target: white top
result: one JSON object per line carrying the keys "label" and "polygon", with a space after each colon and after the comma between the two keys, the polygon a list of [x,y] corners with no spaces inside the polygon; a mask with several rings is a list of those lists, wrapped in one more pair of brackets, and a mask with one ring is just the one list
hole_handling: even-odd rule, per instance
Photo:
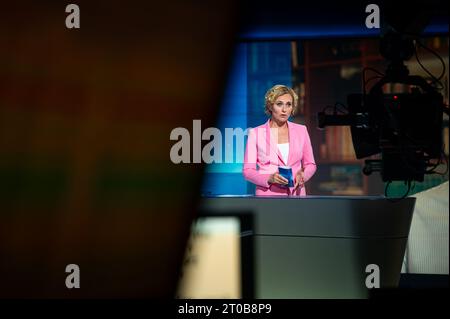
{"label": "white top", "polygon": [[283,158],[285,164],[287,165],[288,163],[289,147],[289,143],[284,143],[280,144],[276,144],[278,145],[278,148]]}

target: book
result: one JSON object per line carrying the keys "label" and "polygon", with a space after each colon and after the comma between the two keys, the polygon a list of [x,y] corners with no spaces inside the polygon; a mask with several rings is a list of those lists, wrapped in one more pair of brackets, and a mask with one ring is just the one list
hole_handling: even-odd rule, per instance
{"label": "book", "polygon": [[292,172],[292,168],[288,166],[279,166],[278,170],[280,175],[288,180],[288,184],[285,186],[289,187],[293,187],[294,185],[293,175]]}

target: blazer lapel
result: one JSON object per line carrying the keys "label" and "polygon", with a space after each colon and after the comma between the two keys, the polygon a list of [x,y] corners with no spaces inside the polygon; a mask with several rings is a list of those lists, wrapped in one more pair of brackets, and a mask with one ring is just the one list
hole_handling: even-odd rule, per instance
{"label": "blazer lapel", "polygon": [[[270,119],[269,119],[266,124],[266,141],[268,144],[269,150],[273,150],[273,147],[276,151],[276,154],[278,158],[278,159],[284,166],[288,165],[284,161],[283,157],[278,147],[278,141],[272,133],[272,131],[269,124],[270,123]],[[289,134],[291,134],[291,130],[289,125],[288,123],[289,130]],[[290,150],[289,153],[289,157],[291,153],[291,151]]]}
{"label": "blazer lapel", "polygon": [[287,124],[288,122],[289,141],[289,151],[287,165],[291,165],[291,164],[293,160],[293,155],[294,155],[296,150],[295,147],[297,144],[295,132],[293,125],[288,121]]}

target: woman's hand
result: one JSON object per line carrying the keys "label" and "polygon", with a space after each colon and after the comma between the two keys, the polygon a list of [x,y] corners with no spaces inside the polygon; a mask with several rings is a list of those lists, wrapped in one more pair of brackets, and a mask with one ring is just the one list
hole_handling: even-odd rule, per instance
{"label": "woman's hand", "polygon": [[268,180],[269,185],[270,184],[274,184],[287,185],[289,181],[278,173],[279,172],[274,172],[276,173],[271,174]]}
{"label": "woman's hand", "polygon": [[295,181],[294,190],[296,190],[299,186],[300,188],[304,186],[304,175],[302,170],[299,170],[296,175],[295,177]]}

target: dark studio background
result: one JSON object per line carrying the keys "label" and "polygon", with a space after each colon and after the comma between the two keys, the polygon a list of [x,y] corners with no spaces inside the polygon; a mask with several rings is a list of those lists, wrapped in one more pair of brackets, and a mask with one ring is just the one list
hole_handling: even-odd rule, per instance
{"label": "dark studio background", "polygon": [[[173,297],[180,263],[191,220],[195,213],[194,206],[201,174],[201,165],[175,166],[170,161],[170,131],[177,126],[190,127],[193,118],[200,118],[211,127],[225,72],[235,26],[235,9],[230,1],[199,2],[169,1],[155,3],[147,1],[77,1],[81,12],[81,30],[68,30],[65,26],[65,7],[68,3],[60,1],[3,2],[0,17],[0,253],[0,297]],[[65,266],[71,263],[79,264],[81,271],[82,289],[69,291],[65,286]]]}
{"label": "dark studio background", "polygon": [[[386,186],[377,173],[367,176],[361,173],[364,166],[364,159],[356,159],[349,127],[329,127],[318,129],[317,113],[328,107],[328,113],[336,102],[347,105],[347,94],[362,92],[363,69],[369,67],[385,73],[388,62],[379,52],[380,35],[385,29],[386,20],[400,29],[422,34],[421,41],[441,55],[444,61],[448,61],[448,26],[446,12],[442,2],[380,2],[382,30],[365,28],[365,2],[287,2],[277,5],[268,1],[258,2],[248,2],[244,13],[238,39],[232,58],[216,125],[223,131],[228,127],[244,129],[257,126],[268,120],[263,110],[265,92],[275,84],[283,84],[293,88],[299,97],[298,113],[290,120],[307,126],[318,170],[314,176],[307,184],[307,194],[312,195],[348,195],[352,196],[371,195],[384,195]],[[254,185],[243,178],[242,173],[243,148],[225,143],[221,153],[233,152],[238,160],[234,163],[207,164],[200,193],[207,196],[226,195],[254,195]],[[415,183],[410,194],[420,192],[440,184],[448,179],[448,174],[440,175],[426,175],[424,183]],[[440,74],[443,66],[434,55],[422,49],[418,54],[423,64],[434,74]],[[429,75],[424,71],[413,56],[406,62],[411,74],[429,79]],[[403,182],[394,182],[389,187],[389,196],[403,196],[407,188]],[[446,104],[448,100],[448,62],[443,78],[444,88],[442,92]],[[389,85],[384,89],[399,92],[404,91],[407,86]],[[448,146],[448,116],[441,131]],[[377,81],[370,81],[365,87],[368,91]],[[368,71],[365,78],[373,77],[373,71]],[[445,172],[445,163],[438,169]]]}
{"label": "dark studio background", "polygon": [[[174,165],[168,157],[173,142],[168,139],[172,129],[178,127],[192,128],[192,119],[201,119],[203,128],[215,125],[236,43],[304,39],[339,36],[376,36],[379,31],[364,29],[365,7],[369,2],[323,2],[289,1],[281,3],[265,1],[175,1],[154,2],[136,1],[76,1],[81,10],[81,30],[69,30],[64,26],[66,1],[29,1],[2,3],[0,14],[0,278],[0,298],[60,298],[173,297],[186,242],[199,198],[204,167],[199,164]],[[81,289],[68,290],[65,286],[65,265],[76,263],[81,267]],[[432,23],[442,35],[442,26],[449,26],[442,1],[428,1],[438,8],[438,18]],[[400,10],[407,10],[408,5],[399,3]]]}

